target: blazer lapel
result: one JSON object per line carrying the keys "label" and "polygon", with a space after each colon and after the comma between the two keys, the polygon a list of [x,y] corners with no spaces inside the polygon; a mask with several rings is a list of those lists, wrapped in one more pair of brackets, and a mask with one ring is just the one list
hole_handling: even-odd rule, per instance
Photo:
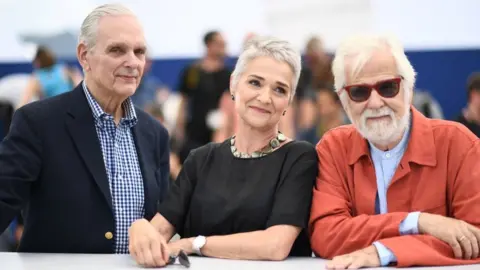
{"label": "blazer lapel", "polygon": [[108,180],[100,144],[95,127],[94,118],[83,91],[81,84],[74,89],[74,90],[71,108],[69,112],[69,117],[67,117],[67,128],[82,158],[109,206],[113,212],[112,201]]}
{"label": "blazer lapel", "polygon": [[132,129],[134,139],[138,158],[143,178],[144,185],[145,207],[145,217],[148,219],[152,218],[156,212],[157,196],[154,195],[158,192],[158,188],[155,173],[155,163],[154,165],[155,160],[153,156],[151,156],[157,149],[152,149],[155,145],[155,137],[152,131],[145,126],[144,119],[141,119],[141,114],[137,111],[137,117],[139,117],[137,124]]}

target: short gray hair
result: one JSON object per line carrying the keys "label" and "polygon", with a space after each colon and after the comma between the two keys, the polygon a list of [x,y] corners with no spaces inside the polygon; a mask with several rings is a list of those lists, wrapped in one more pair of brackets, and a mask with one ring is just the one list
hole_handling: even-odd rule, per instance
{"label": "short gray hair", "polygon": [[292,82],[292,93],[290,99],[291,102],[295,94],[301,70],[301,56],[299,51],[293,48],[293,46],[287,41],[271,37],[267,37],[255,36],[246,43],[242,52],[239,57],[232,75],[233,84],[236,85],[240,77],[243,73],[248,63],[252,60],[258,57],[267,56],[286,63],[290,66],[294,74],[294,78]]}
{"label": "short gray hair", "polygon": [[[403,46],[397,38],[391,35],[357,35],[349,38],[342,42],[336,51],[332,66],[332,71],[334,78],[335,90],[338,92],[345,87],[346,81],[345,58],[350,57],[355,57],[351,69],[353,76],[356,76],[368,61],[374,51],[385,48],[389,49],[393,56],[394,57],[399,75],[403,77],[403,82],[405,93],[405,98],[407,101],[412,97],[416,76],[416,72],[405,54]],[[344,103],[346,98],[346,92],[341,95],[342,104]]]}
{"label": "short gray hair", "polygon": [[92,49],[95,46],[97,33],[97,27],[100,19],[105,16],[128,15],[136,16],[131,10],[124,6],[119,4],[106,4],[97,7],[88,14],[84,20],[81,26],[78,42],[86,45],[88,49]]}

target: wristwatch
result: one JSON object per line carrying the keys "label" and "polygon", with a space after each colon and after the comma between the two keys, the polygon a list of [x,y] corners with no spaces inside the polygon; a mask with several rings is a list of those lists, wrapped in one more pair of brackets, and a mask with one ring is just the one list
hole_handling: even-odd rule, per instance
{"label": "wristwatch", "polygon": [[197,236],[193,241],[192,248],[194,253],[200,256],[202,256],[201,249],[206,243],[206,238],[207,237],[199,235],[201,236]]}

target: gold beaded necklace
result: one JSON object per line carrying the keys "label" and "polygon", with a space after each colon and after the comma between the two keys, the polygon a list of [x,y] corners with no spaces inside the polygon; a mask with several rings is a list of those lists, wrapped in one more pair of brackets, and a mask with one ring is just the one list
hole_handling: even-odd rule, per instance
{"label": "gold beaded necklace", "polygon": [[270,141],[266,146],[261,149],[250,154],[246,153],[239,152],[235,145],[235,136],[232,137],[230,141],[230,147],[233,155],[238,158],[255,158],[264,156],[272,152],[281,145],[282,142],[286,141],[286,136],[280,132],[278,132],[277,136],[271,140]]}

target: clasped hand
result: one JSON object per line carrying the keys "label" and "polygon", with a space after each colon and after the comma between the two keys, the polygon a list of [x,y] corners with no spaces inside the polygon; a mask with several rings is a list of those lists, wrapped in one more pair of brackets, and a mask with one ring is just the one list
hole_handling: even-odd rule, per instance
{"label": "clasped hand", "polygon": [[357,269],[365,267],[380,267],[380,261],[377,250],[375,246],[372,245],[368,247],[348,254],[334,257],[331,261],[327,262],[326,269]]}
{"label": "clasped hand", "polygon": [[[480,255],[480,229],[464,221],[433,214],[425,213],[421,213],[419,217],[418,224],[419,233],[430,235],[449,244],[452,248],[455,257],[459,259],[477,259]],[[347,254],[335,257],[327,263],[327,269],[356,269],[366,267],[380,267],[380,262],[376,248],[373,245],[366,248]]]}
{"label": "clasped hand", "polygon": [[419,232],[423,234],[427,234],[432,236],[447,243],[452,247],[455,257],[459,259],[475,259],[479,257],[480,233],[480,229],[464,221],[428,213],[421,213],[419,217],[418,226]]}
{"label": "clasped hand", "polygon": [[168,245],[164,238],[146,219],[140,219],[133,223],[129,230],[129,234],[130,238],[129,243],[129,250],[131,255],[139,265],[146,267],[162,267],[167,264],[171,253],[170,252]]}

